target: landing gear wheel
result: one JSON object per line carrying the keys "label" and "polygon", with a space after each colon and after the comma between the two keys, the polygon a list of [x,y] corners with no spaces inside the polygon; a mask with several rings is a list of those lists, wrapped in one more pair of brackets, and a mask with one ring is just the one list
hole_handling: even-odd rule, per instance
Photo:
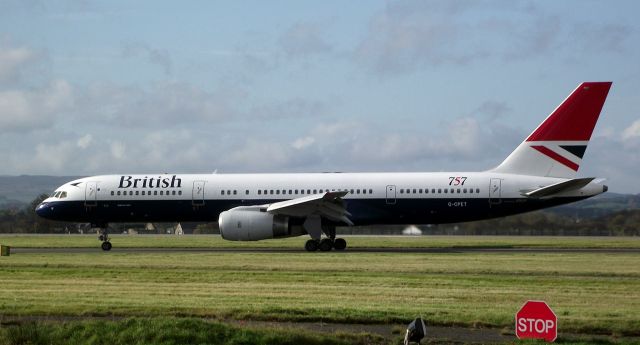
{"label": "landing gear wheel", "polygon": [[112,245],[109,241],[106,241],[102,242],[102,243],[101,247],[103,251],[107,251],[111,250],[112,246]]}
{"label": "landing gear wheel", "polygon": [[340,251],[345,249],[347,245],[346,240],[345,240],[341,238],[336,238],[333,244],[334,249]]}
{"label": "landing gear wheel", "polygon": [[319,243],[317,240],[311,239],[305,243],[305,249],[310,252],[314,252],[318,250],[319,244]]}
{"label": "landing gear wheel", "polygon": [[320,252],[321,251],[330,251],[333,247],[334,245],[332,240],[328,238],[324,238],[326,239],[322,239],[319,245]]}

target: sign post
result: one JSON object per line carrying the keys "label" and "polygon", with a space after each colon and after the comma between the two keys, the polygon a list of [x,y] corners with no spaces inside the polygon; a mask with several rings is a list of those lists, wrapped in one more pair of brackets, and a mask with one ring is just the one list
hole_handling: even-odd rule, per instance
{"label": "sign post", "polygon": [[531,338],[536,339],[542,339],[548,342],[554,342],[557,337],[557,318],[555,314],[547,304],[545,301],[527,301],[516,314],[516,336],[520,339],[527,339]]}

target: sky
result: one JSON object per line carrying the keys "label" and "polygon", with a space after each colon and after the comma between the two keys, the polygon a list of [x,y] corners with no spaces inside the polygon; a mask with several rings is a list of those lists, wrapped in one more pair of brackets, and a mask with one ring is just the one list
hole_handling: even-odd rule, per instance
{"label": "sky", "polygon": [[639,193],[640,141],[640,1],[358,1],[76,1],[0,0],[0,175],[89,175],[119,173],[156,173],[374,171],[482,171],[497,166],[581,81],[614,81],[578,175],[604,177],[612,192]]}

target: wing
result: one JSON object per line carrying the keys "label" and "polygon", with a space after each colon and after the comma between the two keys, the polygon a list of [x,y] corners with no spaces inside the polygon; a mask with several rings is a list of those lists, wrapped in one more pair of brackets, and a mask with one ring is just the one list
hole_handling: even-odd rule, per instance
{"label": "wing", "polygon": [[342,197],[349,193],[346,191],[336,191],[311,195],[299,198],[278,202],[271,204],[267,207],[266,211],[270,213],[298,217],[302,217],[319,216],[334,221],[343,222],[349,225],[353,225],[353,223],[348,217],[352,215],[345,209]]}

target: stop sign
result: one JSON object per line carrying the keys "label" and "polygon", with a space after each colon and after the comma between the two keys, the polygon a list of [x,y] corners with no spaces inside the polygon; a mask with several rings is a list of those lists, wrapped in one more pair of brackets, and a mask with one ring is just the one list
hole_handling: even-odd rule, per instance
{"label": "stop sign", "polygon": [[557,318],[555,314],[547,304],[545,301],[527,301],[516,314],[516,336],[520,339],[532,338],[543,339],[548,342],[553,342],[557,337]]}

